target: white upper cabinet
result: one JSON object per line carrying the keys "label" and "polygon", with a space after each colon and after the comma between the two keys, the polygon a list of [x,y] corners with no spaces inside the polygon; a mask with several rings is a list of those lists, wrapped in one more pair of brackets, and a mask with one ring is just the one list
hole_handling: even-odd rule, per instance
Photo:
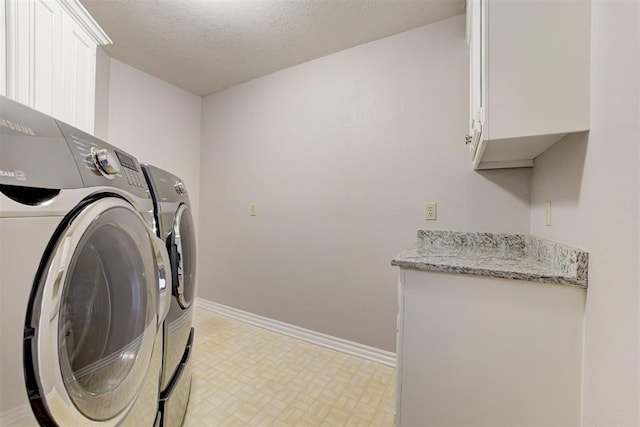
{"label": "white upper cabinet", "polygon": [[467,32],[470,48],[470,123],[467,137],[475,169],[487,169],[532,166],[534,158],[569,133],[589,130],[590,8],[590,0],[543,1],[539,0],[467,0]]}
{"label": "white upper cabinet", "polygon": [[6,44],[3,85],[6,96],[93,134],[95,105],[95,80],[96,46],[112,42],[77,0],[0,0],[6,24],[3,34]]}
{"label": "white upper cabinet", "polygon": [[2,31],[0,31],[0,95],[6,96],[7,94],[6,82],[7,78],[6,74],[7,68],[6,35],[6,4],[5,0],[0,0],[0,22],[2,26]]}

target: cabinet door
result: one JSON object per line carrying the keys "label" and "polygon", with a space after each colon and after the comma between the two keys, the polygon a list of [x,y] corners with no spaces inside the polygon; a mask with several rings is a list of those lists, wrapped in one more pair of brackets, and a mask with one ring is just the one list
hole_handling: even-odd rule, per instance
{"label": "cabinet door", "polygon": [[5,0],[5,23],[6,27],[5,31],[6,43],[6,91],[8,97],[29,106],[33,105],[33,99],[30,95],[29,81],[31,76],[29,34],[30,30],[29,17],[29,2],[20,2],[17,0]]}
{"label": "cabinet door", "polygon": [[484,30],[483,13],[485,5],[483,0],[471,0],[467,3],[469,18],[470,72],[470,92],[469,132],[467,138],[467,143],[470,144],[470,153],[473,159],[481,136],[482,126],[484,122],[485,84]]}
{"label": "cabinet door", "polygon": [[61,47],[61,28],[62,10],[57,2],[50,0],[33,0],[32,4],[33,10],[31,16],[32,53],[31,57],[32,65],[31,69],[33,105],[35,109],[56,117],[62,117],[61,80],[62,62],[59,54]]}
{"label": "cabinet door", "polygon": [[61,87],[60,83],[62,60],[59,54],[61,47],[61,30],[62,10],[59,4],[52,0],[6,0],[6,71],[6,92],[7,96],[52,116],[60,118],[62,114]]}
{"label": "cabinet door", "polygon": [[31,21],[30,12],[33,1],[6,0],[6,32],[7,88],[7,96],[17,101],[26,105],[33,106],[33,98],[30,83],[32,76],[31,45]]}
{"label": "cabinet door", "polygon": [[591,22],[591,2],[579,0],[550,1],[530,0],[508,1],[492,0],[488,2],[486,21],[489,25],[486,44],[489,48],[487,82],[489,90],[487,108],[488,129],[486,133],[487,139],[493,140],[584,131],[589,128],[590,32]]}
{"label": "cabinet door", "polygon": [[64,72],[63,81],[64,93],[62,97],[64,104],[64,120],[69,123],[89,133],[93,133],[94,121],[96,44],[73,19],[66,15],[63,18],[63,48]]}
{"label": "cabinet door", "polygon": [[5,16],[6,29],[3,33],[7,44],[0,42],[7,53],[3,57],[6,64],[6,78],[4,78],[5,67],[0,62],[0,78],[7,86],[0,85],[0,91],[15,100],[64,121],[89,133],[93,133],[94,119],[96,42],[64,8],[59,0],[1,0],[0,7],[6,2],[6,9],[2,6],[2,11]]}
{"label": "cabinet door", "polygon": [[398,362],[400,382],[395,392],[401,395],[399,426],[580,426],[580,417],[584,306],[586,291],[577,287],[446,273],[403,270],[402,351]]}
{"label": "cabinet door", "polygon": [[6,38],[7,29],[6,22],[6,0],[0,0],[0,21],[2,24],[2,31],[0,31],[0,95],[7,96],[6,86],[7,80],[7,75],[6,71],[7,63],[6,59],[7,55],[6,46],[7,41]]}

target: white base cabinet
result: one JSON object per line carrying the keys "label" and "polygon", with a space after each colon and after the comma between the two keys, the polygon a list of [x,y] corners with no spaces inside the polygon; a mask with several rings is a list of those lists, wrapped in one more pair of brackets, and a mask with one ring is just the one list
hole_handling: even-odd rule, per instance
{"label": "white base cabinet", "polygon": [[3,33],[6,46],[3,85],[5,95],[19,102],[64,121],[89,133],[93,133],[95,104],[95,75],[96,49],[98,45],[111,43],[109,39],[77,0],[2,0],[5,27]]}
{"label": "white base cabinet", "polygon": [[580,426],[583,329],[583,320],[586,290],[578,287],[445,273],[427,272],[404,269],[400,271],[398,331],[396,424],[405,426]]}

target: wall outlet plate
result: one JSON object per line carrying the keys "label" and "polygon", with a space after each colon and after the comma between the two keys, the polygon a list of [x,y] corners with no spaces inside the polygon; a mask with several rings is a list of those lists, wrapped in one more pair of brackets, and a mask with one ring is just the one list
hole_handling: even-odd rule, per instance
{"label": "wall outlet plate", "polygon": [[437,203],[426,203],[425,208],[425,220],[436,220],[437,218]]}

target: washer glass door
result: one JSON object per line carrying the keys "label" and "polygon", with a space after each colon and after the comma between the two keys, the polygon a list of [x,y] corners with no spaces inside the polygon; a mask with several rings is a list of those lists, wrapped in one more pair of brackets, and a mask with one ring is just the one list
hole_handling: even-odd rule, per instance
{"label": "washer glass door", "polygon": [[[139,214],[127,203],[119,199],[105,198],[95,202],[72,219],[56,245],[40,294],[42,311],[39,316],[36,331],[38,350],[34,361],[50,414],[57,423],[84,423],[83,419],[96,421],[113,420],[124,416],[125,410],[133,404],[147,374],[158,327],[158,270],[149,230]],[[67,405],[51,405],[59,399],[46,390],[53,390]],[[52,353],[57,354],[57,364],[46,361]]]}

